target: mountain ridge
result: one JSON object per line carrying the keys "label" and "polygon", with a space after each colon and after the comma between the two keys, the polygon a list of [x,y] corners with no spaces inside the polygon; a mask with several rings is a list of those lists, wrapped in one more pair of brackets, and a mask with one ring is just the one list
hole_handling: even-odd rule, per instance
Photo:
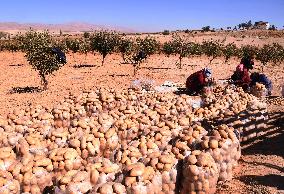
{"label": "mountain ridge", "polygon": [[111,30],[128,33],[138,32],[139,31],[130,28],[118,26],[104,25],[93,24],[85,22],[71,22],[55,24],[37,23],[28,23],[8,22],[0,22],[0,31],[6,31],[4,32],[15,31],[26,31],[30,29],[31,28],[35,30],[48,30],[54,32],[59,32],[60,30],[63,32],[81,32],[97,30]]}

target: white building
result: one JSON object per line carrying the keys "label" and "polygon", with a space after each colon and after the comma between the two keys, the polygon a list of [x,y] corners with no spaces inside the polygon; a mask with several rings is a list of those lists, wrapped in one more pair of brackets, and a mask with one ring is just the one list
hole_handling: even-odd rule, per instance
{"label": "white building", "polygon": [[270,26],[271,25],[267,22],[259,21],[260,22],[255,22],[254,27],[252,28],[257,29],[268,30]]}

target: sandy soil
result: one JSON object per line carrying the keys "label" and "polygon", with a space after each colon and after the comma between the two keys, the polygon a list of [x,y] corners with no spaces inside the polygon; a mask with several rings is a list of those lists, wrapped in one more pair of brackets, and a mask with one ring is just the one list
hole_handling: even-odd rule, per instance
{"label": "sandy soil", "polygon": [[[234,59],[225,64],[223,59],[216,59],[210,66],[207,58],[196,58],[183,60],[184,65],[182,69],[177,69],[175,63],[179,60],[174,56],[168,57],[161,55],[151,56],[149,60],[142,65],[136,76],[133,75],[133,67],[129,64],[121,64],[122,60],[120,56],[116,54],[107,57],[104,67],[99,67],[102,56],[89,54],[86,61],[81,66],[77,65],[84,59],[84,56],[76,55],[76,61],[73,60],[72,55],[68,55],[68,63],[53,76],[49,77],[49,89],[46,91],[41,91],[40,79],[37,74],[28,64],[24,57],[23,53],[17,53],[13,54],[1,51],[0,56],[0,115],[6,115],[11,109],[19,107],[23,108],[31,104],[39,104],[51,107],[55,103],[61,100],[70,92],[77,94],[84,90],[88,90],[98,86],[102,87],[107,86],[116,88],[127,87],[136,79],[146,79],[155,80],[155,84],[160,84],[167,80],[178,82],[185,82],[186,78],[192,73],[206,66],[212,68],[215,79],[225,79],[230,76],[238,63],[238,61]],[[284,193],[284,143],[284,125],[284,106],[269,106],[271,118],[269,122],[271,133],[267,136],[243,147],[243,155],[239,163],[239,167],[235,171],[235,178],[231,181],[225,182],[220,185],[218,189],[218,193]],[[284,64],[278,66],[264,68],[264,72],[272,79],[274,86],[273,95],[280,95],[280,85],[284,85]],[[258,61],[256,64],[255,71],[260,69]]]}

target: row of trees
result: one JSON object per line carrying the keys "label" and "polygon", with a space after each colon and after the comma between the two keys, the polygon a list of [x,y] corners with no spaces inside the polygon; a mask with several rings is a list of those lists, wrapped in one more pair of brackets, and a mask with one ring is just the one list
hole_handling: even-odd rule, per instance
{"label": "row of trees", "polygon": [[177,64],[178,68],[182,68],[182,59],[186,57],[202,56],[207,56],[211,62],[218,57],[224,57],[226,63],[232,57],[241,58],[247,56],[254,57],[261,62],[263,66],[270,62],[277,64],[284,60],[284,48],[280,45],[276,43],[269,45],[265,45],[260,48],[254,46],[248,45],[238,48],[234,43],[224,44],[225,40],[221,41],[211,40],[204,41],[201,43],[196,43],[192,41],[187,37],[174,34],[171,40],[162,44],[154,38],[149,36],[142,38],[132,38],[118,34],[114,32],[102,31],[95,32],[81,38],[69,38],[61,40],[53,37],[47,32],[40,33],[38,32],[30,31],[23,35],[19,35],[8,41],[4,41],[0,42],[0,50],[8,50],[13,52],[19,50],[24,52],[27,59],[34,69],[38,71],[44,85],[47,89],[47,81],[46,76],[59,69],[66,62],[58,60],[58,56],[53,50],[54,48],[58,48],[64,52],[72,52],[75,60],[74,54],[78,52],[87,55],[89,52],[100,53],[102,57],[102,64],[103,66],[106,56],[114,52],[121,53],[124,62],[133,64],[135,73],[139,68],[141,61],[156,53],[162,53],[168,55],[177,55],[179,59],[176,64]]}

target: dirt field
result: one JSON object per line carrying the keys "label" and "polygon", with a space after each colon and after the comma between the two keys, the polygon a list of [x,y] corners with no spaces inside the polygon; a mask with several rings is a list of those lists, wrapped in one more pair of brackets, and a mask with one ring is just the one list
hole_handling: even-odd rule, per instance
{"label": "dirt field", "polygon": [[[224,64],[224,59],[215,59],[210,66],[209,61],[205,58],[195,58],[183,60],[184,65],[182,69],[177,69],[175,64],[178,60],[176,56],[168,57],[161,55],[157,55],[151,56],[147,62],[143,64],[137,75],[133,77],[133,67],[129,64],[121,64],[122,58],[117,53],[107,57],[104,67],[99,67],[102,56],[89,54],[86,61],[82,65],[78,65],[85,56],[75,55],[77,63],[73,59],[71,55],[68,55],[68,64],[54,74],[56,75],[49,78],[49,89],[46,91],[41,91],[40,79],[37,74],[28,64],[24,57],[23,53],[17,53],[13,54],[6,52],[0,52],[0,96],[0,115],[6,115],[11,109],[19,107],[23,108],[31,104],[38,104],[50,107],[55,103],[60,101],[71,92],[77,94],[84,90],[89,90],[97,86],[103,87],[107,86],[115,88],[128,88],[135,79],[145,79],[154,80],[156,84],[160,84],[167,80],[178,82],[185,82],[186,78],[192,73],[208,65],[213,71],[213,76],[217,79],[225,79],[230,76],[238,63],[236,59],[230,60],[228,64]],[[269,105],[270,122],[269,122],[271,133],[262,140],[258,140],[248,145],[244,145],[243,150],[243,155],[239,163],[239,167],[235,171],[235,178],[231,181],[223,183],[218,187],[218,193],[284,193],[284,126],[284,107],[282,103],[282,106]],[[279,66],[272,67],[270,66],[264,68],[264,73],[268,75],[272,80],[274,85],[273,95],[280,95],[281,91],[280,86],[284,84],[284,63]],[[254,71],[259,71],[260,67],[257,61]]]}

